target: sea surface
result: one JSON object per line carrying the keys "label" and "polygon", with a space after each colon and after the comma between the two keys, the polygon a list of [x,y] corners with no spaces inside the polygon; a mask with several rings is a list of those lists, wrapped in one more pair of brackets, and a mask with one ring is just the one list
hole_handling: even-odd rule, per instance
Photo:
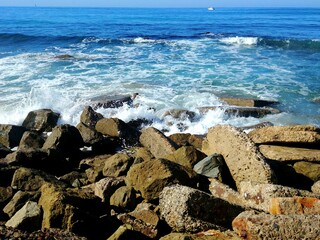
{"label": "sea surface", "polygon": [[[77,124],[84,106],[88,105],[89,99],[101,95],[117,95],[139,93],[138,97],[134,100],[135,108],[125,106],[118,109],[97,109],[106,117],[117,117],[127,122],[134,119],[143,118],[150,120],[153,126],[171,133],[182,131],[197,134],[203,134],[211,127],[217,124],[231,124],[237,126],[246,126],[270,120],[274,125],[299,124],[314,124],[320,126],[320,104],[315,101],[320,98],[320,9],[310,8],[219,8],[214,11],[203,9],[154,9],[94,8],[44,8],[40,7],[20,8],[0,7],[0,123],[21,124],[29,111],[44,108],[49,108],[61,114],[60,123]],[[238,97],[277,101],[281,113],[260,118],[231,116],[218,109],[201,114],[197,108],[205,106],[219,106],[224,104],[218,97]],[[168,109],[187,109],[196,113],[195,119],[172,119],[163,115]]]}

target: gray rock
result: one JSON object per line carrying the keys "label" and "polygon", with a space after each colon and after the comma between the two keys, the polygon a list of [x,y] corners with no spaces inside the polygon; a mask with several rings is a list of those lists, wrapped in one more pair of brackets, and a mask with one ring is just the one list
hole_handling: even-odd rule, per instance
{"label": "gray rock", "polygon": [[22,126],[30,130],[36,130],[34,131],[45,132],[43,131],[49,132],[51,131],[53,127],[55,127],[60,116],[60,114],[56,113],[49,109],[39,109],[41,110],[37,110],[29,112],[25,120],[23,121]]}
{"label": "gray rock", "polygon": [[131,107],[133,106],[133,101],[136,97],[139,94],[137,93],[133,93],[135,94],[121,95],[108,96],[104,95],[95,97],[90,100],[91,101],[90,106],[95,110],[99,108],[117,108],[127,105]]}
{"label": "gray rock", "polygon": [[160,207],[161,215],[173,230],[177,232],[197,232],[212,229],[216,229],[231,228],[230,223],[243,209],[237,206],[231,204],[225,201],[198,190],[183,186],[177,185],[172,185],[174,186],[165,187],[161,193],[159,205]]}
{"label": "gray rock", "polygon": [[0,144],[2,144],[6,147],[11,148],[18,146],[23,134],[26,130],[26,128],[24,127],[6,124],[0,124]]}
{"label": "gray rock", "polygon": [[14,216],[12,216],[10,220],[6,222],[5,226],[10,227],[17,228],[21,230],[25,230],[30,232],[41,229],[42,212],[40,208],[37,204],[36,202],[29,201],[17,212],[16,212]]}
{"label": "gray rock", "polygon": [[196,164],[193,168],[193,170],[197,173],[205,176],[209,178],[221,178],[222,174],[223,167],[224,163],[223,157],[219,154],[214,154],[205,158]]}

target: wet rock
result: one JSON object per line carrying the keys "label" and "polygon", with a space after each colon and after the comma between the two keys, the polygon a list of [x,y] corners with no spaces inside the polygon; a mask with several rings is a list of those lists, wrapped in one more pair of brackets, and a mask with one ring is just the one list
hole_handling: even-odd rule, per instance
{"label": "wet rock", "polygon": [[250,131],[249,132],[253,130],[262,128],[272,126],[274,126],[273,123],[269,122],[263,122],[258,124],[252,125],[241,127],[239,127],[240,130],[248,132],[246,131]]}
{"label": "wet rock", "polygon": [[232,98],[222,97],[221,100],[229,105],[239,106],[246,107],[264,107],[274,105],[280,103],[276,101],[264,100],[253,99],[243,98]]}
{"label": "wet rock", "polygon": [[207,136],[204,140],[202,150],[205,154],[210,155],[216,153],[221,154],[223,157],[238,188],[241,181],[252,181],[264,183],[270,183],[276,181],[274,174],[270,167],[255,145],[245,133],[240,131],[234,127],[226,125],[219,125],[209,129]]}
{"label": "wet rock", "polygon": [[272,198],[270,204],[270,213],[274,215],[291,215],[295,214],[314,215],[320,215],[320,201],[318,198],[304,197],[292,197],[288,198]]}
{"label": "wet rock", "polygon": [[8,148],[2,144],[0,144],[0,158],[4,158],[5,157],[9,154],[13,152]]}
{"label": "wet rock", "polygon": [[103,95],[105,96],[101,96],[95,97],[90,99],[90,106],[95,110],[99,108],[118,108],[126,105],[132,107],[133,105],[133,101],[138,95],[138,93],[133,93],[135,94],[109,96]]}
{"label": "wet rock", "polygon": [[317,97],[313,99],[313,102],[316,103],[320,103],[320,97]]}
{"label": "wet rock", "polygon": [[316,197],[316,194],[308,191],[288,187],[280,185],[270,184],[265,184],[250,182],[241,182],[239,190],[241,196],[247,201],[249,205],[257,209],[267,212],[269,212],[270,203],[272,198],[281,197],[292,197],[296,196],[307,197]]}
{"label": "wet rock", "polygon": [[134,161],[134,159],[128,155],[123,153],[119,153],[112,156],[106,160],[103,170],[103,175],[106,176],[110,176],[114,177],[125,176],[127,172],[133,163]]}
{"label": "wet rock", "polygon": [[137,201],[136,197],[136,193],[134,189],[132,187],[122,186],[116,190],[110,198],[110,205],[122,208],[129,209],[134,209],[135,206]]}
{"label": "wet rock", "polygon": [[96,123],[100,120],[103,119],[103,115],[94,111],[90,106],[86,106],[88,107],[85,107],[82,113],[81,112],[80,121],[81,123],[90,128],[95,128]]}
{"label": "wet rock", "polygon": [[194,165],[198,163],[198,162],[206,157],[206,155],[198,150],[192,146],[183,146],[179,148],[171,154],[167,155],[165,158],[172,161],[177,163],[183,166],[193,169]]}
{"label": "wet rock", "polygon": [[95,196],[99,197],[104,202],[110,203],[110,197],[114,194],[116,190],[123,186],[125,186],[125,181],[123,178],[107,177],[102,179],[101,180],[94,184],[94,192]]}
{"label": "wet rock", "polygon": [[184,120],[188,120],[192,121],[197,113],[183,109],[172,109],[167,111],[163,114],[163,117],[165,117],[169,116],[175,119]]}
{"label": "wet rock", "polygon": [[242,213],[234,219],[232,223],[233,229],[240,237],[247,239],[317,239],[320,234],[320,215],[272,215],[264,213],[257,214],[253,211],[247,211]]}
{"label": "wet rock", "polygon": [[10,220],[6,222],[5,226],[8,227],[18,228],[18,229],[27,231],[31,232],[32,231],[39,230],[41,227],[42,216],[42,212],[40,208],[37,204],[37,203],[32,201],[28,201],[20,210],[16,212],[14,216],[12,216]]}
{"label": "wet rock", "polygon": [[260,152],[267,158],[271,160],[282,161],[305,161],[316,162],[320,162],[320,150],[314,149],[298,148],[281,146],[267,145],[260,145],[259,148]]}
{"label": "wet rock", "polygon": [[50,132],[57,124],[57,122],[60,116],[60,114],[52,111],[53,110],[47,109],[39,109],[41,110],[37,110],[29,112],[22,124],[22,126],[30,130],[33,130],[41,132]]}
{"label": "wet rock", "polygon": [[24,127],[6,124],[0,124],[0,144],[1,144],[8,148],[12,148],[18,146],[23,134],[26,130],[26,128]]}
{"label": "wet rock", "polygon": [[20,141],[19,145],[19,149],[24,149],[37,148],[41,148],[43,145],[45,141],[43,137],[38,133],[34,131],[25,131]]}
{"label": "wet rock", "polygon": [[165,187],[161,193],[159,205],[161,211],[161,215],[173,230],[179,232],[197,232],[212,229],[221,229],[230,227],[231,222],[243,209],[237,206],[231,204],[221,199],[216,198],[206,193],[187,187],[178,185],[174,185],[169,187]]}
{"label": "wet rock", "polygon": [[305,162],[296,162],[293,166],[296,172],[305,176],[312,180],[314,182],[320,180],[320,165],[319,163]]}
{"label": "wet rock", "polygon": [[63,125],[60,125],[53,128],[52,133],[46,140],[43,146],[44,151],[45,150],[52,149],[56,149],[57,151],[61,153],[65,156],[70,156],[79,152],[80,147],[84,146],[83,145],[83,140],[79,131],[76,127],[66,124]]}
{"label": "wet rock", "polygon": [[274,126],[257,129],[249,133],[250,138],[256,143],[261,144],[274,145],[297,146],[301,147],[302,146],[308,148],[307,146],[311,147],[318,146],[320,149],[320,128],[310,125],[295,125],[291,126]]}
{"label": "wet rock", "polygon": [[7,214],[10,218],[11,217],[20,209],[24,206],[27,201],[32,201],[37,202],[40,196],[37,192],[29,192],[20,191],[16,192],[8,204],[4,207],[3,212]]}
{"label": "wet rock", "polygon": [[177,148],[177,146],[168,138],[161,132],[153,127],[149,127],[149,128],[143,130],[140,137],[140,143],[145,147],[157,158],[165,157],[166,156],[173,153]]}
{"label": "wet rock", "polygon": [[197,173],[201,175],[203,175],[209,178],[217,178],[221,179],[223,170],[224,162],[222,155],[218,154],[214,154],[205,158],[194,165],[193,170]]}
{"label": "wet rock", "polygon": [[131,186],[137,191],[139,191],[144,199],[149,200],[157,199],[160,193],[165,186],[171,185],[177,183],[184,185],[194,185],[195,181],[196,173],[191,170],[173,162],[168,160],[162,159],[158,159],[149,161],[133,165],[128,172],[126,179],[127,186]]}
{"label": "wet rock", "polygon": [[79,123],[76,127],[79,131],[85,144],[89,146],[97,143],[103,141],[103,135],[95,130],[94,128],[91,128],[82,123]]}
{"label": "wet rock", "polygon": [[71,60],[75,58],[71,55],[67,54],[61,54],[63,55],[58,55],[53,58],[64,60]]}
{"label": "wet rock", "polygon": [[138,131],[136,129],[132,128],[127,124],[121,120],[117,118],[105,118],[98,121],[95,127],[98,132],[104,135],[110,136],[113,137],[118,137],[123,140],[124,140],[124,145],[126,146],[127,145],[132,146],[137,144],[138,143],[139,135]]}

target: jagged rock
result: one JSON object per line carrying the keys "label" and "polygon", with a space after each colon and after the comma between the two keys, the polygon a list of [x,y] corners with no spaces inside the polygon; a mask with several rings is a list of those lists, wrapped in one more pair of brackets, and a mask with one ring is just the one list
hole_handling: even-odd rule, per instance
{"label": "jagged rock", "polygon": [[80,133],[85,144],[88,145],[92,145],[103,140],[103,138],[102,134],[98,132],[93,128],[89,127],[82,123],[80,123],[76,126]]}
{"label": "jagged rock", "polygon": [[189,145],[193,146],[198,149],[201,149],[202,147],[203,138],[205,138],[201,135],[192,135],[188,133],[176,133],[169,136],[169,138],[178,146],[189,146]]}
{"label": "jagged rock", "polygon": [[13,195],[13,191],[12,187],[0,187],[0,208],[1,210],[6,203],[7,205],[7,203]]}
{"label": "jagged rock", "polygon": [[28,201],[23,207],[12,216],[10,220],[6,222],[5,226],[8,227],[19,228],[17,229],[28,231],[33,231],[41,229],[42,212],[40,208],[37,204],[37,203],[32,201]]}
{"label": "jagged rock", "polygon": [[172,110],[167,110],[163,115],[163,117],[165,117],[169,116],[175,119],[184,120],[188,120],[192,121],[196,115],[196,113],[194,112],[183,109],[170,109]]}
{"label": "jagged rock", "polygon": [[120,137],[118,138],[125,140],[124,144],[127,145],[136,145],[138,142],[139,137],[139,133],[136,129],[132,128],[127,124],[121,120],[117,118],[105,118],[98,121],[95,127],[97,131],[104,135],[105,135],[113,137]]}
{"label": "jagged rock", "polygon": [[273,171],[267,163],[255,145],[245,133],[238,130],[234,127],[226,125],[219,125],[210,129],[203,143],[202,151],[208,155],[216,153],[221,154],[223,157],[237,186],[239,186],[241,181],[252,181],[264,183],[270,183],[276,181]]}
{"label": "jagged rock", "polygon": [[25,131],[20,141],[19,145],[19,149],[24,149],[37,148],[41,148],[43,145],[45,141],[43,137],[38,133],[34,131]]}
{"label": "jagged rock", "polygon": [[5,157],[9,154],[13,152],[7,147],[0,143],[0,159]]}
{"label": "jagged rock", "polygon": [[64,182],[68,184],[73,187],[77,187],[78,188],[86,184],[87,182],[87,177],[85,173],[77,171],[73,171],[71,172],[66,174],[60,177],[59,176],[59,180]]}
{"label": "jagged rock", "polygon": [[43,146],[43,149],[47,150],[48,149],[55,149],[59,152],[63,154],[65,156],[69,156],[75,153],[79,152],[80,147],[84,146],[83,145],[83,140],[79,131],[76,127],[66,124],[62,125],[60,125],[55,127],[52,129],[52,133],[46,140]]}
{"label": "jagged rock", "polygon": [[136,194],[135,190],[131,187],[126,186],[122,186],[115,191],[110,198],[110,205],[122,208],[128,209],[132,209],[134,208],[137,201],[136,198]]}
{"label": "jagged rock", "polygon": [[198,163],[198,162],[206,157],[206,155],[198,150],[192,146],[183,146],[179,148],[171,154],[167,155],[165,158],[172,161],[189,168],[193,169],[194,165]]}
{"label": "jagged rock", "polygon": [[94,187],[94,193],[97,197],[101,198],[103,202],[105,202],[109,203],[110,197],[114,194],[116,190],[125,185],[125,181],[123,178],[107,177],[106,177],[97,182],[93,185]]}
{"label": "jagged rock", "polygon": [[132,186],[135,190],[141,192],[142,197],[147,200],[152,200],[158,198],[160,193],[164,187],[173,184],[177,183],[185,185],[195,185],[195,180],[196,174],[194,171],[168,160],[162,159],[155,159],[157,160],[148,161],[133,165],[128,172],[126,179],[127,186]]}
{"label": "jagged rock", "polygon": [[94,157],[81,160],[80,165],[80,169],[85,169],[85,172],[89,182],[93,183],[98,181],[103,178],[103,169],[108,158],[109,158],[113,155],[105,154],[103,155],[96,156]]}
{"label": "jagged rock", "polygon": [[106,176],[117,177],[121,176],[125,176],[127,172],[133,163],[134,161],[134,159],[128,155],[123,153],[119,153],[112,156],[106,160],[103,170],[103,175]]}
{"label": "jagged rock", "polygon": [[221,199],[212,196],[206,193],[185,186],[173,185],[174,186],[165,187],[161,193],[159,203],[161,215],[173,230],[179,232],[197,232],[212,229],[221,229],[224,227],[229,228],[231,222],[243,209],[237,206],[231,204]]}
{"label": "jagged rock", "polygon": [[145,147],[157,158],[159,158],[167,156],[168,154],[172,154],[177,148],[177,146],[168,138],[161,132],[153,127],[150,127],[143,130],[140,137],[140,143]]}
{"label": "jagged rock", "polygon": [[134,210],[135,211],[130,212],[129,215],[141,220],[147,224],[149,224],[155,227],[157,227],[160,221],[159,217],[155,211],[157,208],[155,205],[148,203],[143,202],[143,203],[138,204]]}
{"label": "jagged rock", "polygon": [[272,215],[264,213],[257,214],[253,211],[245,211],[235,218],[232,223],[233,229],[240,237],[247,239],[317,239],[320,235],[320,215]]}
{"label": "jagged rock", "polygon": [[85,107],[82,113],[81,112],[80,121],[81,123],[90,128],[95,128],[96,123],[101,119],[103,119],[103,115],[94,111],[90,106],[86,106],[88,107]]}
{"label": "jagged rock", "polygon": [[316,197],[316,194],[308,191],[288,187],[280,185],[270,184],[265,184],[250,182],[241,182],[239,189],[240,195],[247,201],[249,205],[257,209],[267,212],[269,212],[270,202],[272,198],[281,197],[292,197],[296,196],[307,197]]}
{"label": "jagged rock", "polygon": [[27,192],[19,191],[17,192],[16,192],[8,204],[3,208],[3,212],[7,214],[10,218],[20,209],[24,206],[27,201],[32,201],[37,202],[40,196],[37,192]]}
{"label": "jagged rock", "polygon": [[60,114],[56,113],[49,109],[39,109],[41,110],[37,110],[29,112],[25,120],[23,121],[22,126],[30,130],[33,130],[41,132],[50,132],[57,124],[58,118],[59,120]]}
{"label": "jagged rock", "polygon": [[320,201],[318,198],[304,197],[290,197],[286,198],[272,198],[270,204],[270,213],[274,215],[292,215],[296,214],[313,215],[320,215]]}
{"label": "jagged rock", "polygon": [[259,148],[260,152],[267,158],[271,160],[282,161],[305,161],[320,162],[320,150],[314,149],[298,148],[281,146],[267,145],[260,145]]}
{"label": "jagged rock", "polygon": [[37,191],[43,184],[48,183],[52,183],[58,185],[67,187],[67,185],[60,181],[54,176],[46,173],[42,171],[33,169],[25,168],[22,167],[18,169],[14,173],[11,185],[14,189],[25,191]]}
{"label": "jagged rock", "polygon": [[24,127],[6,124],[0,124],[0,144],[2,144],[6,147],[8,148],[12,148],[18,146],[23,134],[26,130],[26,128]]}
{"label": "jagged rock", "polygon": [[133,101],[138,95],[138,93],[133,93],[135,94],[109,96],[103,95],[105,96],[100,96],[92,98],[91,97],[91,102],[90,106],[95,110],[99,108],[117,108],[127,105],[131,107],[133,105]]}
{"label": "jagged rock", "polygon": [[224,113],[232,116],[245,117],[251,117],[260,118],[265,116],[269,114],[277,114],[281,112],[277,109],[268,107],[268,108],[262,107],[264,108],[256,107],[241,107],[217,106],[214,106],[210,107],[201,107],[197,109],[202,113],[205,113],[211,110],[216,110],[218,109],[224,111]]}
{"label": "jagged rock", "polygon": [[224,162],[222,155],[218,154],[214,154],[207,157],[200,161],[195,165],[194,164],[193,170],[197,173],[201,175],[203,175],[209,178],[217,178],[221,179],[223,170]]}
{"label": "jagged rock", "polygon": [[143,161],[149,161],[154,159],[154,156],[150,153],[152,152],[148,151],[145,147],[132,147],[134,148],[130,148],[127,153],[131,156],[136,159],[143,159]]}
{"label": "jagged rock", "polygon": [[318,146],[320,149],[320,128],[310,125],[295,125],[291,126],[274,126],[257,129],[249,133],[250,138],[256,143],[261,144],[277,145],[296,146],[313,147]]}
{"label": "jagged rock", "polygon": [[293,167],[297,173],[301,174],[307,177],[313,181],[315,182],[319,180],[320,180],[320,165],[319,163],[303,162],[298,162],[294,164]]}
{"label": "jagged rock", "polygon": [[312,192],[320,196],[320,180],[316,182],[312,185],[311,189],[312,191]]}
{"label": "jagged rock", "polygon": [[232,98],[222,97],[221,100],[229,105],[239,106],[248,107],[264,107],[276,104],[278,104],[278,102],[277,101],[263,100],[254,99],[240,98]]}

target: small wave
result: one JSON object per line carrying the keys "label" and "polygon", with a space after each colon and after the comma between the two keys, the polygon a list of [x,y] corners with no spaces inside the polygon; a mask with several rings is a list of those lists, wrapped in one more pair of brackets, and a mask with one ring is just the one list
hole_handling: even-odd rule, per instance
{"label": "small wave", "polygon": [[241,37],[235,36],[237,37],[232,37],[222,38],[218,40],[226,44],[243,45],[257,45],[259,38],[257,37]]}
{"label": "small wave", "polygon": [[278,39],[274,39],[260,38],[259,41],[258,45],[263,46],[273,47],[286,49],[293,50],[305,50],[320,51],[320,39],[307,40],[289,39],[282,39],[284,40]]}
{"label": "small wave", "polygon": [[144,38],[142,37],[136,37],[138,38],[134,38],[133,41],[135,43],[152,43],[156,42],[156,40]]}

